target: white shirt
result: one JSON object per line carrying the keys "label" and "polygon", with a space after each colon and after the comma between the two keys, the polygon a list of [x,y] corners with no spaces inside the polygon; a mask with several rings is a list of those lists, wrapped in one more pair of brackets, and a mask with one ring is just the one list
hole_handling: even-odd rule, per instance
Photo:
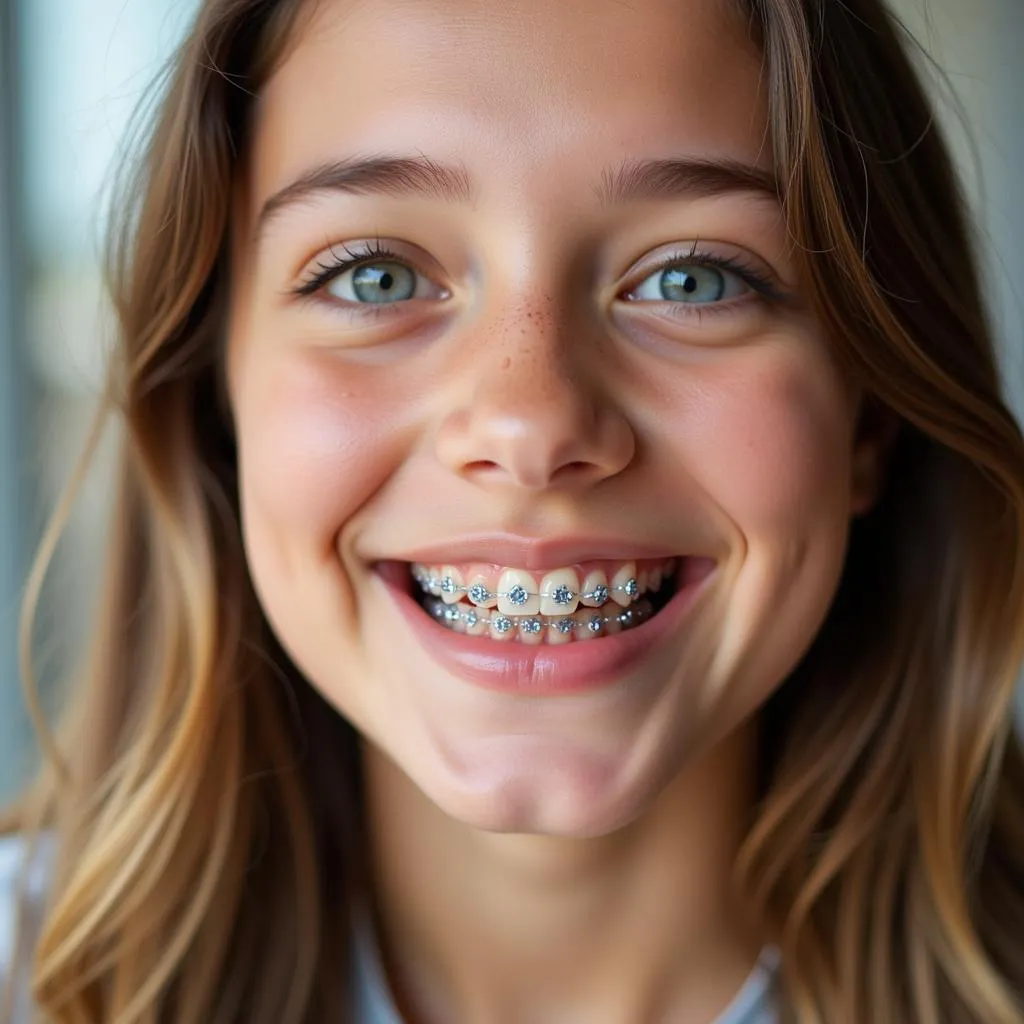
{"label": "white shirt", "polygon": [[[13,962],[17,906],[17,891],[26,845],[18,835],[0,837],[0,996],[5,991]],[[46,885],[54,850],[52,838],[45,835],[40,837],[36,852],[37,856],[27,876],[28,912],[37,914],[41,912],[46,893]],[[17,980],[11,1024],[27,1024],[30,1018],[29,978],[24,973]],[[24,972],[24,958],[20,966]]]}

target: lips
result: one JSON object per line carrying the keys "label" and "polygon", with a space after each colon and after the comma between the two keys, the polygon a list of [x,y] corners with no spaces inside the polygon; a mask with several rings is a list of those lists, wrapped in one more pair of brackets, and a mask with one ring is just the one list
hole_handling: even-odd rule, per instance
{"label": "lips", "polygon": [[[426,655],[446,670],[472,684],[507,693],[537,696],[567,695],[607,686],[634,672],[670,638],[710,578],[716,565],[714,559],[689,556],[678,559],[675,573],[663,581],[658,591],[637,599],[629,608],[610,601],[603,608],[577,608],[572,626],[559,625],[559,619],[537,615],[514,617],[494,609],[475,608],[468,602],[452,603],[427,593],[412,580],[412,561],[377,562],[376,571]],[[525,548],[521,545],[506,545],[501,554],[514,554],[538,571],[596,559],[593,546],[586,550],[568,545]],[[451,564],[478,561],[494,564],[494,554],[482,560],[479,548],[465,545],[461,548],[416,552],[415,561]],[[635,549],[604,556],[623,561],[637,555]],[[467,622],[462,615],[474,617],[472,629]],[[481,617],[489,616],[485,627],[478,624]]]}
{"label": "lips", "polygon": [[543,573],[565,566],[594,561],[619,562],[648,559],[668,559],[680,555],[679,551],[659,545],[646,545],[615,538],[549,538],[539,539],[511,537],[507,535],[479,534],[431,545],[417,547],[393,556],[408,563],[440,564],[487,563],[520,568],[529,572]]}

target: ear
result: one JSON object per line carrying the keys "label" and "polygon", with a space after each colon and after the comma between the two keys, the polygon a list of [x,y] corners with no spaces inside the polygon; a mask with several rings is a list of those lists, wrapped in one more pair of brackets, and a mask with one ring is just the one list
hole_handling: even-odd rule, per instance
{"label": "ear", "polygon": [[891,409],[872,396],[863,396],[860,401],[855,430],[851,463],[850,516],[860,516],[870,511],[878,501],[886,481],[891,454],[900,429],[901,418]]}

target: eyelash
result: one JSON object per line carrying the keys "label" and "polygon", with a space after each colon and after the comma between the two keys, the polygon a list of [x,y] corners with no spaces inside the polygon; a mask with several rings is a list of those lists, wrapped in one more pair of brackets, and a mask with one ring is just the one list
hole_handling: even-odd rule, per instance
{"label": "eyelash", "polygon": [[[654,274],[679,264],[693,264],[713,267],[734,274],[756,293],[771,302],[784,302],[787,296],[765,275],[737,258],[701,252],[696,242],[688,251],[680,251],[651,269],[641,282]],[[320,269],[293,290],[295,295],[308,299],[324,288],[333,280],[351,269],[381,261],[394,262],[409,266],[409,261],[386,247],[378,239],[356,252],[341,244],[345,257],[338,256],[333,245],[329,249],[333,262],[325,263],[318,259],[315,265]],[[667,304],[682,306],[688,310],[688,315],[705,315],[727,310],[733,303],[713,303],[689,306],[665,300]],[[379,306],[367,304],[366,313],[379,313],[388,308],[386,304]]]}
{"label": "eyelash", "polygon": [[320,269],[295,289],[295,294],[301,297],[310,297],[333,280],[347,271],[363,265],[383,261],[401,263],[408,266],[409,261],[391,251],[378,240],[367,244],[361,252],[354,252],[343,244],[339,247],[348,255],[344,257],[337,256],[334,245],[329,249],[333,262],[325,265],[319,258],[315,264]]}

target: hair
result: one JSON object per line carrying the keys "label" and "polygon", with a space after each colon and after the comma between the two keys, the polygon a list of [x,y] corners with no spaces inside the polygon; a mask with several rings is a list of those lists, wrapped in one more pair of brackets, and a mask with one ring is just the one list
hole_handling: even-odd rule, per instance
{"label": "hair", "polygon": [[[775,159],[790,231],[799,248],[812,300],[842,366],[867,394],[869,414],[897,423],[885,487],[875,507],[853,524],[842,581],[825,624],[802,662],[763,708],[759,796],[736,875],[781,952],[780,996],[785,1019],[802,1024],[1024,1024],[1024,755],[1012,725],[1015,685],[1024,657],[1024,441],[1002,393],[958,183],[899,25],[877,0],[744,0],[745,15],[763,56]],[[31,988],[39,1011],[54,1024],[315,1024],[346,1018],[347,907],[365,881],[357,734],[296,670],[272,635],[250,584],[240,538],[234,443],[221,383],[232,195],[246,159],[254,104],[312,6],[308,0],[206,0],[175,59],[110,252],[110,283],[120,331],[102,412],[78,479],[106,419],[120,423],[120,458],[111,545],[92,643],[59,728],[47,725],[29,666],[34,608],[73,495],[57,510],[29,582],[22,636],[26,696],[46,756],[43,769],[3,823],[33,839],[46,829],[58,844],[46,909],[31,945]]]}

